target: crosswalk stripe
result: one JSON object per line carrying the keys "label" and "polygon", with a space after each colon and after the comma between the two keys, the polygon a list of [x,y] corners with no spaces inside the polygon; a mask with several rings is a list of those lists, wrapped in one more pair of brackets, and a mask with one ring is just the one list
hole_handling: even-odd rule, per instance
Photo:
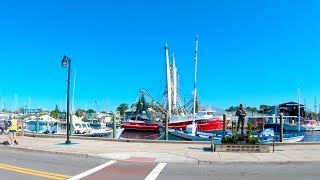
{"label": "crosswalk stripe", "polygon": [[159,163],[150,173],[145,179],[146,180],[155,180],[166,165],[168,163]]}
{"label": "crosswalk stripe", "polygon": [[101,165],[89,170],[77,175],[70,178],[67,180],[77,180],[87,176],[106,167],[111,165],[115,163],[116,162],[118,161],[111,160],[106,163]]}

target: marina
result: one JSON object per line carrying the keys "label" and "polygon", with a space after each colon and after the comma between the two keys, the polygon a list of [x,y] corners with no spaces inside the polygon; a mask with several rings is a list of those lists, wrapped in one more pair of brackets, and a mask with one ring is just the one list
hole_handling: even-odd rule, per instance
{"label": "marina", "polygon": [[236,0],[226,1],[103,1],[99,0],[85,1],[12,1],[1,1],[0,12],[1,21],[0,66],[0,179],[18,179],[27,180],[42,179],[77,180],[210,180],[214,179],[247,180],[283,180],[320,179],[320,89],[319,78],[320,56],[320,1],[240,1]]}
{"label": "marina", "polygon": [[[136,139],[146,139],[157,140],[161,136],[159,133],[153,132],[141,132],[126,130],[125,129],[121,136],[121,138]],[[302,138],[301,142],[319,142],[320,144],[320,131],[306,131],[298,133],[304,136],[304,138]],[[222,134],[222,132],[220,131],[216,131],[212,133],[218,134]],[[294,132],[287,132],[290,133],[296,133]],[[175,139],[178,140],[180,139]]]}

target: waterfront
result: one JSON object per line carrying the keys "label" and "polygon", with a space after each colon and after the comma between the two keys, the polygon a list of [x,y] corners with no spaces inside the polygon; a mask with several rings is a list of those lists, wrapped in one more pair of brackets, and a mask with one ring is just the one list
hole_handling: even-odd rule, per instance
{"label": "waterfront", "polygon": [[[122,134],[121,133],[121,138],[138,139],[150,139],[155,140],[159,138],[160,136],[159,132],[141,131],[136,131],[124,130]],[[305,136],[302,140],[302,142],[320,142],[320,131],[306,131],[304,132],[300,132],[299,134],[301,134]],[[298,134],[298,133],[299,132],[288,131],[283,132],[286,133],[293,133]],[[219,133],[221,133],[221,131],[216,132]]]}
{"label": "waterfront", "polygon": [[305,132],[301,132],[301,134],[305,135],[305,136],[302,141],[303,142],[320,142],[320,131],[307,131]]}
{"label": "waterfront", "polygon": [[120,137],[122,138],[137,139],[148,139],[155,140],[159,138],[160,136],[159,132],[151,131],[138,131],[128,130],[124,130],[121,135]]}

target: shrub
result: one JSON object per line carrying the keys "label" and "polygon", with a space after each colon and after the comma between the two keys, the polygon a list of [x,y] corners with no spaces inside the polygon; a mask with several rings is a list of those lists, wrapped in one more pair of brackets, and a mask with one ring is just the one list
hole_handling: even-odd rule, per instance
{"label": "shrub", "polygon": [[230,137],[225,136],[223,137],[222,138],[221,143],[230,143]]}
{"label": "shrub", "polygon": [[232,132],[236,132],[237,126],[237,122],[233,121],[232,122]]}
{"label": "shrub", "polygon": [[247,139],[247,143],[250,144],[258,144],[258,137],[248,137]]}
{"label": "shrub", "polygon": [[231,137],[226,136],[222,137],[221,143],[223,143],[232,144],[237,143],[238,139],[237,135],[235,134]]}
{"label": "shrub", "polygon": [[251,122],[248,122],[247,125],[247,130],[252,132],[252,130],[253,126]]}
{"label": "shrub", "polygon": [[252,131],[248,130],[246,131],[246,135],[247,137],[251,136]]}
{"label": "shrub", "polygon": [[233,135],[232,136],[230,142],[231,143],[237,143],[238,138],[236,134],[235,134]]}

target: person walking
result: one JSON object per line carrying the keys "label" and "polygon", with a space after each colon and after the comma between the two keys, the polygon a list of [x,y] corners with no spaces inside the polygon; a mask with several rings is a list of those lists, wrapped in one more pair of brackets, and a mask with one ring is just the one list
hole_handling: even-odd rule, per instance
{"label": "person walking", "polygon": [[18,143],[16,139],[16,134],[18,130],[18,123],[16,119],[12,118],[11,123],[9,128],[10,134],[9,132],[10,144],[13,145],[17,145]]}
{"label": "person walking", "polygon": [[0,123],[0,129],[1,133],[0,131],[1,135],[5,133],[5,127],[4,120],[1,120]]}

